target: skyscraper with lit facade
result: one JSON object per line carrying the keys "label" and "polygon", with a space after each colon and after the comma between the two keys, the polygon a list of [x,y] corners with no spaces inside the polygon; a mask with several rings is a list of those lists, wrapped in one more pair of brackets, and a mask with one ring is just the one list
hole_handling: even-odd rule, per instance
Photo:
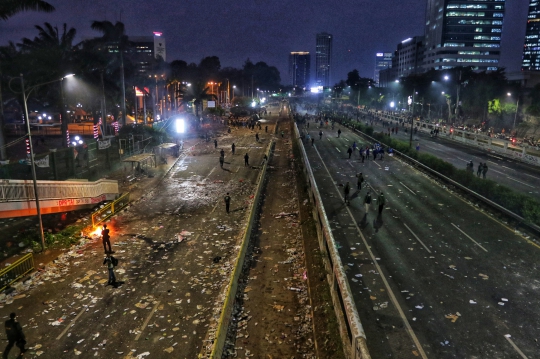
{"label": "skyscraper with lit facade", "polygon": [[527,71],[527,70],[540,71],[540,3],[536,0],[530,0],[524,48],[523,53],[522,70]]}
{"label": "skyscraper with lit facade", "polygon": [[319,86],[323,86],[327,87],[330,86],[330,82],[332,61],[332,47],[333,35],[326,33],[320,33],[316,35],[316,70],[315,68],[316,76],[316,84]]}
{"label": "skyscraper with lit facade", "polygon": [[380,53],[376,53],[375,64],[374,78],[373,78],[376,84],[379,84],[379,77],[380,71],[384,70],[388,68],[392,67],[392,59],[393,55],[392,52],[382,52]]}
{"label": "skyscraper with lit facade", "polygon": [[486,71],[496,70],[499,65],[501,36],[505,11],[505,0],[428,0],[426,14],[424,69],[444,69],[461,66],[469,66],[478,71]]}
{"label": "skyscraper with lit facade", "polygon": [[291,83],[293,86],[302,88],[309,87],[310,75],[311,57],[309,52],[291,52],[289,56],[289,74]]}

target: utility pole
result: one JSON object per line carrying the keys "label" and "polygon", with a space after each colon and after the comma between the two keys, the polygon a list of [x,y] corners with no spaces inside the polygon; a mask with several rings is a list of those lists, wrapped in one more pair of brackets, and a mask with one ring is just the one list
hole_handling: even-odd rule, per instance
{"label": "utility pole", "polygon": [[459,74],[459,78],[457,90],[456,106],[455,113],[457,119],[459,114],[460,96],[460,91],[462,75],[462,71],[460,69]]}
{"label": "utility pole", "polygon": [[411,112],[412,112],[411,120],[410,137],[410,141],[409,146],[412,147],[413,133],[414,117],[415,101],[415,97],[416,91],[414,87],[413,91],[412,102],[412,108]]}

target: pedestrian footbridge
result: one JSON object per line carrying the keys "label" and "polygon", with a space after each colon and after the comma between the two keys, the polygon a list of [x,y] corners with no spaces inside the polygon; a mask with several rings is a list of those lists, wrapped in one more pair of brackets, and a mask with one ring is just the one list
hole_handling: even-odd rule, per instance
{"label": "pedestrian footbridge", "polygon": [[[118,182],[115,180],[107,180],[103,179],[94,182],[82,181],[37,181],[39,200],[41,212],[43,214],[63,212],[93,207],[103,201],[115,199],[119,195]],[[6,218],[37,215],[33,183],[31,180],[0,180],[0,218]]]}

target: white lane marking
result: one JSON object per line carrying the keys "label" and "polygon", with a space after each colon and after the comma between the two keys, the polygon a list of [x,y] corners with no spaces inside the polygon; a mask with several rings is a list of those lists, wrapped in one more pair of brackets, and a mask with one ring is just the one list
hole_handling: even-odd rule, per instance
{"label": "white lane marking", "polygon": [[350,140],[344,137],[343,138],[347,141],[348,141]]}
{"label": "white lane marking", "polygon": [[504,335],[504,336],[506,339],[512,346],[521,357],[525,359],[529,359],[528,358],[517,346],[510,337],[510,334],[506,334],[508,335]]}
{"label": "white lane marking", "polygon": [[486,252],[488,252],[488,250],[486,249],[480,244],[472,238],[457,226],[455,224],[451,223],[452,225],[468,238],[481,248]]}
{"label": "white lane marking", "polygon": [[464,162],[468,162],[470,161],[457,157],[458,159],[464,161]]}
{"label": "white lane marking", "polygon": [[506,166],[502,165],[500,166],[508,169],[512,169]]}
{"label": "white lane marking", "polygon": [[402,182],[398,182],[401,184],[408,190],[412,193],[412,194],[417,195],[416,193],[404,184]]}
{"label": "white lane marking", "polygon": [[[489,162],[495,165],[499,165],[499,164],[490,160],[486,161]],[[503,165],[502,167],[504,167]]]}
{"label": "white lane marking", "polygon": [[89,308],[85,305],[81,311],[79,313],[73,320],[70,324],[66,326],[66,327],[62,332],[56,339],[57,340],[61,339],[66,332],[73,326],[78,319],[78,318]]}
{"label": "white lane marking", "polygon": [[154,305],[154,307],[144,322],[139,332],[135,338],[135,342],[136,341],[139,339],[147,325],[149,321],[157,309],[157,308],[160,303],[160,301],[156,301],[158,302]]}
{"label": "white lane marking", "polygon": [[[407,331],[417,348],[420,354],[423,359],[429,359],[425,353],[421,344],[418,339],[402,309],[399,304],[395,295],[379,265],[376,258],[371,250],[371,248],[357,224],[357,223],[349,207],[345,207],[358,232],[370,256],[372,261],[378,272],[386,288],[386,290],[393,304],[396,308],[401,318],[405,325]],[[321,161],[334,185],[335,190],[338,192],[338,196],[343,197],[336,184],[333,179],[331,174],[317,149],[315,149]]]}
{"label": "white lane marking", "polygon": [[216,165],[210,172],[204,180],[205,181],[207,181],[210,176],[214,171],[217,167]]}
{"label": "white lane marking", "polygon": [[526,173],[521,173],[524,175],[532,177],[538,180],[540,180],[540,178]]}
{"label": "white lane marking", "polygon": [[349,161],[348,160],[348,164],[352,167],[354,168],[354,165]]}
{"label": "white lane marking", "polygon": [[336,147],[335,147],[338,152],[342,152]]}
{"label": "white lane marking", "polygon": [[512,177],[508,176],[507,177],[507,178],[522,184],[532,188],[536,188],[537,187],[528,184],[524,182],[518,180]]}
{"label": "white lane marking", "polygon": [[381,164],[380,166],[376,161],[377,160],[373,160],[374,163],[380,167],[378,168],[381,168]]}
{"label": "white lane marking", "polygon": [[417,240],[420,244],[421,243],[424,248],[431,254],[431,251],[419,238],[405,223],[403,223],[404,225],[409,231]]}

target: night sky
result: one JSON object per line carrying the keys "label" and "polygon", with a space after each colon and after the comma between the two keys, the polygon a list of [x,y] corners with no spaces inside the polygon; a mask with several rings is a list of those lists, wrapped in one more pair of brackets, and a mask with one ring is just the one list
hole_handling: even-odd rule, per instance
{"label": "night sky", "polygon": [[[312,53],[312,69],[314,65],[315,37],[316,32],[328,32],[334,35],[332,84],[346,78],[346,73],[357,67],[363,77],[373,77],[375,52],[395,51],[396,44],[409,37],[424,34],[426,0],[267,0],[216,0],[178,1],[162,0],[144,1],[122,0],[50,0],[57,10],[50,14],[29,12],[20,14],[7,21],[0,21],[0,44],[4,45],[9,41],[19,42],[22,37],[33,38],[37,33],[33,26],[48,22],[59,27],[65,22],[77,30],[78,40],[99,35],[89,28],[93,20],[123,21],[129,36],[151,36],[153,31],[162,31],[167,43],[167,62],[177,59],[198,63],[203,57],[215,55],[220,58],[222,66],[240,67],[248,57],[254,62],[263,61],[278,68],[281,73],[282,83],[288,84],[288,52],[293,51],[308,51]],[[501,65],[507,68],[507,72],[519,71],[526,24],[528,0],[509,0],[507,4],[503,33]]]}

